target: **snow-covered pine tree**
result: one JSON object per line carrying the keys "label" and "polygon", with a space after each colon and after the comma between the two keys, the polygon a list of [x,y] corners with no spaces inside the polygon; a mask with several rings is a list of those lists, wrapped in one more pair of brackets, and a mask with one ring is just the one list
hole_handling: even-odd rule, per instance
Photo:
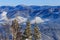
{"label": "snow-covered pine tree", "polygon": [[29,20],[28,19],[26,25],[27,25],[25,30],[24,33],[24,40],[32,40],[32,36],[31,25]]}
{"label": "snow-covered pine tree", "polygon": [[33,35],[34,39],[35,40],[40,40],[41,36],[41,34],[39,30],[38,26],[35,22],[34,33]]}
{"label": "snow-covered pine tree", "polygon": [[22,36],[21,37],[22,32],[20,32],[20,28],[17,20],[15,19],[12,23],[11,27],[12,37],[13,35],[13,40],[21,40]]}

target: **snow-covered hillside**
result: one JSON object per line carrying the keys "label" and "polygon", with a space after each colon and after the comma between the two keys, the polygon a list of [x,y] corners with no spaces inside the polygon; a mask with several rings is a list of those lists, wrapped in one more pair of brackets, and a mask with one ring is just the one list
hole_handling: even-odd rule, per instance
{"label": "snow-covered hillside", "polygon": [[13,7],[15,6],[1,6],[0,9],[0,28],[2,28],[2,29],[0,29],[2,32],[3,30],[2,31],[3,28],[4,26],[2,25],[7,25],[5,24],[10,25],[11,25],[11,24],[14,19],[17,19],[19,23],[20,24],[25,25],[28,18],[30,19],[31,25],[32,25],[36,22],[38,25],[40,29],[41,33],[41,40],[60,40],[59,36],[60,38],[60,6],[25,6],[19,5],[17,6]]}

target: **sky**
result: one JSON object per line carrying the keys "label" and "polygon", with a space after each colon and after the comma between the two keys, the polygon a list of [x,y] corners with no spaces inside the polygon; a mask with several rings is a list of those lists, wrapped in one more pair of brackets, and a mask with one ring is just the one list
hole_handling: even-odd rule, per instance
{"label": "sky", "polygon": [[57,6],[55,5],[59,6],[60,4],[60,0],[0,0],[0,6],[5,6],[3,5],[8,6],[9,5],[10,6],[23,5],[29,5],[27,6],[32,5],[37,5],[41,6],[46,5]]}

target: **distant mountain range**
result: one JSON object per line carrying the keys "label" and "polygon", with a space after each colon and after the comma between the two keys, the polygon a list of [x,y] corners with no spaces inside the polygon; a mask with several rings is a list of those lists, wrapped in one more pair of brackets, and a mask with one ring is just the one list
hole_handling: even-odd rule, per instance
{"label": "distant mountain range", "polygon": [[[16,13],[21,11],[20,15],[22,13],[27,14],[28,12],[29,16],[35,17],[33,16],[39,16],[43,18],[60,18],[58,17],[60,13],[60,6],[25,6],[19,5],[17,6],[13,7],[15,6],[1,6],[0,9],[0,14],[4,11],[8,12],[7,13],[7,17],[11,18],[12,17],[13,17],[13,15],[17,14]],[[12,16],[11,16],[11,15],[12,15]]]}

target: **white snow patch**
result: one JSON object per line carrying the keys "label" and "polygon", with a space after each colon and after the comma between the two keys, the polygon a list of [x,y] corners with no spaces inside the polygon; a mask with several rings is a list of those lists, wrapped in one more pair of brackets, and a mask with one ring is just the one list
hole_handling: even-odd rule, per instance
{"label": "white snow patch", "polygon": [[22,23],[27,21],[27,18],[21,17],[22,16],[17,16],[16,18],[18,22],[18,23]]}
{"label": "white snow patch", "polygon": [[28,40],[30,39],[25,39]]}
{"label": "white snow patch", "polygon": [[1,19],[0,20],[8,20],[6,14],[8,13],[4,11],[3,11],[1,15]]}
{"label": "white snow patch", "polygon": [[36,22],[37,23],[41,23],[45,21],[40,17],[35,17],[35,19],[31,21],[31,24],[34,24]]}

